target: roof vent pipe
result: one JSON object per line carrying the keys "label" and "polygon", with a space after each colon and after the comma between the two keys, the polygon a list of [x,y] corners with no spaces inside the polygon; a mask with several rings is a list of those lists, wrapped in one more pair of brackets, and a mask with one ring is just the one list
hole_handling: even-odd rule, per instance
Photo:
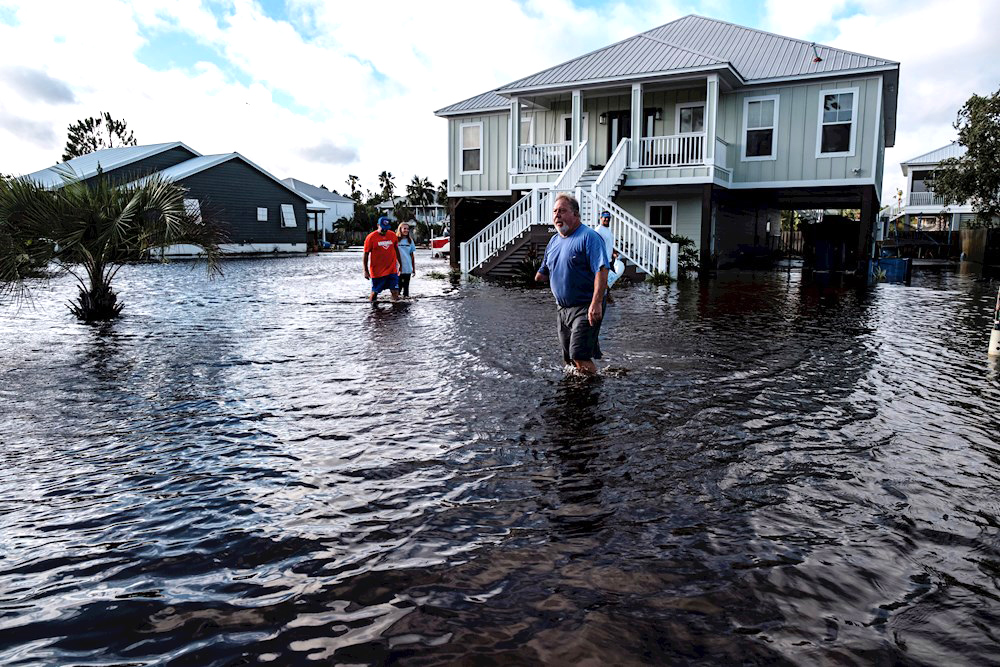
{"label": "roof vent pipe", "polygon": [[814,41],[811,45],[813,52],[814,56],[812,62],[817,63],[822,62],[823,59],[819,56],[815,42]]}

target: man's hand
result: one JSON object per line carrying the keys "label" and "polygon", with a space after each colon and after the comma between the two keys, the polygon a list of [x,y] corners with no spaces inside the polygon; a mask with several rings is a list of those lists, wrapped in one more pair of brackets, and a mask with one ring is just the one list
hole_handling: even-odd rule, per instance
{"label": "man's hand", "polygon": [[590,325],[594,326],[602,320],[603,316],[603,308],[601,302],[592,303],[588,311],[588,320]]}
{"label": "man's hand", "polygon": [[364,276],[366,280],[370,280],[370,274],[368,270],[366,269],[364,272]]}

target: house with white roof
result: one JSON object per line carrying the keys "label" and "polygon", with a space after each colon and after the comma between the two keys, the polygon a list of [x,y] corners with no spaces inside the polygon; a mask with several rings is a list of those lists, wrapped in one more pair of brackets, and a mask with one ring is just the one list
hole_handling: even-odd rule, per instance
{"label": "house with white roof", "polygon": [[[260,254],[305,253],[307,249],[306,228],[308,197],[303,195],[239,153],[203,155],[181,142],[103,149],[27,175],[29,179],[51,188],[61,187],[69,177],[90,184],[101,175],[118,183],[127,183],[155,175],[179,184],[187,190],[185,201],[188,210],[209,216],[220,224],[225,241],[219,245],[225,254]],[[166,250],[164,254],[170,256],[194,255],[200,252],[195,246],[176,245]]]}
{"label": "house with white roof", "polygon": [[[704,269],[722,265],[745,246],[766,246],[780,231],[780,209],[858,208],[862,217],[855,250],[862,255],[874,234],[882,181],[884,149],[894,144],[899,63],[692,15],[611,44],[434,112],[448,123],[449,198],[453,210],[452,247],[459,247],[459,264],[465,272],[488,274],[516,256],[518,244],[532,237],[532,227],[549,224],[553,194],[562,190],[578,194],[585,224],[594,224],[601,209],[611,211],[617,249],[642,271],[669,271],[677,249],[670,242],[672,235],[686,236],[696,243]],[[489,220],[475,214],[488,204],[503,213]]]}
{"label": "house with white roof", "polygon": [[285,178],[282,182],[308,198],[307,212],[309,221],[308,228],[313,235],[314,240],[320,240],[325,242],[327,233],[332,234],[336,227],[336,222],[342,218],[353,219],[355,208],[355,200],[330,191],[322,186],[318,187],[294,178]]}
{"label": "house with white roof", "polygon": [[967,149],[955,141],[945,146],[905,161],[900,164],[903,173],[907,180],[906,191],[900,195],[900,199],[889,204],[888,215],[889,223],[902,219],[904,228],[920,231],[956,231],[975,218],[975,214],[969,202],[949,205],[933,191],[933,178],[936,167],[945,159],[962,157]]}

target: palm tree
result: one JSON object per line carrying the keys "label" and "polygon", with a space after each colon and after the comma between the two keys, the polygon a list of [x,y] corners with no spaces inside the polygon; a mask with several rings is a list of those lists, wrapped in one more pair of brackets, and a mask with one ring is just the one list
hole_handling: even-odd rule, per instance
{"label": "palm tree", "polygon": [[216,225],[185,207],[185,188],[156,176],[126,185],[112,183],[101,173],[90,186],[67,176],[64,186],[50,190],[25,178],[0,181],[0,289],[9,292],[24,287],[28,278],[50,277],[63,271],[75,277],[79,285],[79,296],[70,309],[79,319],[88,322],[115,319],[123,307],[111,286],[112,280],[123,265],[148,258],[151,251],[177,244],[192,244],[203,249],[210,270],[218,273],[219,231]]}
{"label": "palm tree", "polygon": [[443,179],[437,188],[435,200],[437,204],[446,207],[448,206],[448,179]]}
{"label": "palm tree", "polygon": [[389,172],[384,170],[378,177],[381,188],[381,192],[384,200],[392,200],[395,189],[395,185],[393,181],[393,175]]}

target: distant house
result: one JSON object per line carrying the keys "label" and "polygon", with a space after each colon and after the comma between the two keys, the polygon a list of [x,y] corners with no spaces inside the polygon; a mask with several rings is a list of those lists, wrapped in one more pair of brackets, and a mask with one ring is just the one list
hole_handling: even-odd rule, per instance
{"label": "distant house", "polygon": [[901,219],[905,228],[921,231],[955,231],[975,218],[975,214],[969,202],[958,205],[946,206],[945,201],[933,191],[932,181],[935,169],[940,162],[949,158],[957,158],[965,155],[966,149],[956,142],[905,161],[900,164],[903,173],[907,178],[906,190],[900,201],[891,202],[887,212],[888,223]]}
{"label": "distant house", "polygon": [[380,215],[385,215],[395,222],[396,218],[393,211],[397,205],[402,204],[406,205],[411,211],[413,215],[412,220],[416,220],[427,224],[440,225],[447,223],[448,219],[448,212],[447,207],[434,203],[426,205],[413,206],[409,202],[408,198],[404,196],[398,196],[390,200],[385,200],[377,205]]}
{"label": "distant house", "polygon": [[[117,182],[126,183],[156,174],[185,187],[188,192],[185,202],[189,210],[210,215],[222,225],[225,242],[219,245],[226,254],[303,253],[307,252],[307,206],[310,200],[239,153],[203,155],[180,142],[103,149],[27,175],[29,179],[48,187],[57,188],[64,184],[64,173],[91,184],[100,172]],[[165,255],[181,256],[199,253],[197,247],[178,245],[166,250]]]}
{"label": "distant house", "polygon": [[282,181],[299,193],[307,197],[311,201],[307,206],[309,221],[308,229],[315,237],[326,242],[326,234],[334,231],[336,222],[342,218],[353,219],[355,208],[355,201],[349,198],[330,191],[323,187],[318,187],[294,178],[287,178]]}
{"label": "distant house", "polygon": [[900,64],[890,60],[841,50],[708,18],[691,15],[616,42],[434,112],[447,121],[448,195],[453,208],[452,243],[463,271],[486,275],[517,259],[513,246],[533,237],[532,227],[549,224],[552,195],[562,190],[579,194],[585,224],[595,224],[599,210],[610,210],[619,252],[644,271],[667,271],[675,254],[669,242],[672,235],[688,236],[699,249],[702,267],[712,269],[750,250],[768,251],[780,233],[780,210],[860,208],[862,214],[854,245],[859,255],[873,239],[882,181],[884,148],[894,145]]}

